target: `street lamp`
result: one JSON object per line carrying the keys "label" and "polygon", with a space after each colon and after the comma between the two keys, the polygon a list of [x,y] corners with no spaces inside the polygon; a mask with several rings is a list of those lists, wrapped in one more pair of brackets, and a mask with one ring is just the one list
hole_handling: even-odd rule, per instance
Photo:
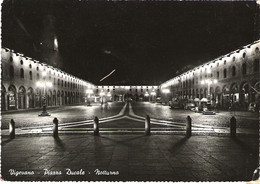
{"label": "street lamp", "polygon": [[87,96],[87,106],[90,106],[90,99],[88,99],[92,96],[90,95],[93,94],[93,90],[92,89],[88,89],[86,90]]}
{"label": "street lamp", "polygon": [[213,79],[205,79],[207,80],[202,80],[201,83],[202,85],[207,84],[208,86],[208,95],[207,93],[208,97],[208,100],[211,100],[210,89],[210,85],[214,83],[215,84],[219,83],[218,82],[216,79],[212,80]]}
{"label": "street lamp", "polygon": [[152,101],[155,101],[156,92],[154,91],[151,92],[152,97]]}
{"label": "street lamp", "polygon": [[43,110],[41,114],[38,115],[41,116],[50,116],[50,115],[46,110],[47,106],[46,101],[46,93],[47,95],[46,90],[47,87],[51,88],[52,87],[52,83],[48,81],[45,81],[45,76],[48,74],[45,72],[43,72],[42,75],[44,77],[44,81],[38,81],[36,82],[36,86],[44,89],[43,104]]}
{"label": "street lamp", "polygon": [[165,103],[167,103],[168,99],[167,100],[168,95],[166,95],[170,93],[170,90],[166,88],[167,89],[162,89],[162,93],[165,94]]}
{"label": "street lamp", "polygon": [[101,100],[101,105],[103,105],[103,97],[105,94],[105,92],[103,91],[100,92]]}

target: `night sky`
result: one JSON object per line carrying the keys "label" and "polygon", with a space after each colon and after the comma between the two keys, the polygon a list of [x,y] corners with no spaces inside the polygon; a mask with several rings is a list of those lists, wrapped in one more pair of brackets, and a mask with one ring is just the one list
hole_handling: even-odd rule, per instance
{"label": "night sky", "polygon": [[[113,84],[118,85],[139,85],[143,84],[158,85],[192,67],[208,61],[252,42],[256,39],[255,28],[255,18],[256,6],[255,2],[127,2],[96,2],[56,0],[8,0],[3,2],[2,13],[2,46],[7,47],[31,57],[41,60],[46,46],[42,44],[42,40],[48,29],[44,23],[47,17],[52,15],[54,22],[54,31],[57,36],[59,52],[54,65],[71,74],[99,85]],[[98,81],[113,70],[117,69],[110,77],[100,82]]]}

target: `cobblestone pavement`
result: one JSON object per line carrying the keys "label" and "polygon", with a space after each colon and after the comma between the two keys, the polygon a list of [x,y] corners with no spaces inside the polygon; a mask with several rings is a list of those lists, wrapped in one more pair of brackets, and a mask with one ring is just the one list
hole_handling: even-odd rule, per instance
{"label": "cobblestone pavement", "polygon": [[94,119],[95,116],[102,118],[115,115],[119,113],[125,103],[123,102],[113,102],[103,106],[99,104],[92,104],[92,106],[83,105],[65,106],[47,109],[51,116],[47,117],[39,117],[38,114],[40,114],[42,110],[41,109],[35,110],[31,110],[11,112],[3,112],[2,115],[1,125],[1,129],[7,129],[11,118],[14,119],[16,123],[16,127],[20,128],[21,127],[27,127],[47,125],[52,125],[52,122],[55,116],[58,118],[60,123],[64,123],[77,121],[81,121],[89,119]]}
{"label": "cobblestone pavement", "polygon": [[[118,114],[112,116],[101,118],[99,120],[100,131],[103,133],[131,133],[144,133],[144,127],[145,117],[139,116],[134,113],[133,109],[140,106],[130,103],[126,103],[122,108]],[[185,134],[186,128],[186,123],[182,121],[183,122],[178,122],[162,120],[154,118],[151,118],[151,131],[153,134],[164,133],[181,134]],[[93,119],[89,120],[78,121],[68,122],[59,122],[59,134],[70,133],[93,133]],[[211,124],[207,125],[193,121],[192,124],[192,135],[229,135],[230,128],[225,126],[223,128],[219,125],[212,126]],[[52,134],[52,124],[42,125],[39,123],[41,125],[26,127],[16,128],[16,134]],[[243,134],[258,135],[258,128],[241,128],[237,127],[237,134]],[[2,135],[9,135],[9,130],[7,129],[2,130]],[[106,111],[113,111],[113,108],[109,109]],[[213,116],[207,117],[209,118]],[[182,118],[186,119],[185,117]]]}
{"label": "cobblestone pavement", "polygon": [[[78,181],[148,181],[244,181],[251,180],[254,170],[258,165],[258,139],[246,137],[240,137],[236,139],[232,139],[228,137],[204,136],[193,136],[188,139],[181,135],[153,135],[149,136],[137,135],[101,135],[100,137],[84,134],[78,134],[74,135],[63,135],[56,139],[51,136],[19,136],[11,140],[2,135],[2,164],[1,162],[2,178],[5,180],[13,180],[22,181],[26,180],[35,181],[41,181],[45,180],[52,181],[65,181],[69,180]],[[11,170],[19,171],[33,171],[34,175],[11,175]],[[81,169],[86,173],[83,175],[66,175],[66,169],[70,169],[77,172]],[[50,173],[56,171],[56,173],[62,172],[61,175],[43,175],[46,168]],[[103,175],[98,175],[97,170],[103,171]]]}
{"label": "cobblestone pavement", "polygon": [[185,122],[188,115],[192,118],[193,122],[193,123],[198,124],[215,126],[228,127],[229,125],[230,117],[235,116],[237,120],[237,127],[245,128],[249,128],[258,130],[259,126],[259,114],[257,113],[238,111],[220,111],[215,115],[203,115],[200,113],[196,113],[189,110],[174,109],[170,109],[170,107],[159,104],[147,102],[135,102],[137,103],[132,103],[134,113],[140,116],[144,116],[148,115],[153,118],[168,120],[176,122]]}

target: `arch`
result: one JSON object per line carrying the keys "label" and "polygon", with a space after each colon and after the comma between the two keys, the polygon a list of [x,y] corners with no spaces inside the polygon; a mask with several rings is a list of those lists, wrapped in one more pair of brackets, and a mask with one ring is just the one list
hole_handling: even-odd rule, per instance
{"label": "arch", "polygon": [[4,85],[1,85],[1,108],[2,110],[6,110],[6,89]]}
{"label": "arch", "polygon": [[52,92],[49,88],[47,95],[47,103],[46,101],[47,106],[52,106],[53,105],[52,100]]}
{"label": "arch", "polygon": [[57,105],[60,105],[61,103],[61,94],[59,90],[57,92]]}
{"label": "arch", "polygon": [[35,107],[41,107],[41,97],[42,99],[41,94],[42,94],[40,89],[38,88],[36,88],[35,93]]}
{"label": "arch", "polygon": [[53,105],[56,105],[57,103],[56,94],[56,90],[53,90],[53,94],[52,98],[53,102]]}
{"label": "arch", "polygon": [[26,107],[26,91],[24,86],[20,86],[18,92],[18,109],[25,109]]}
{"label": "arch", "polygon": [[34,108],[34,91],[32,87],[28,88],[28,93],[27,91],[28,98],[28,102],[29,108]]}
{"label": "arch", "polygon": [[235,103],[239,102],[239,91],[238,84],[237,83],[233,83],[232,85],[231,83],[230,90],[230,96],[231,94],[230,98],[231,96],[232,105]]}
{"label": "arch", "polygon": [[241,83],[240,88],[240,97],[239,99],[242,107],[246,108],[248,107],[249,99],[249,83],[246,81],[245,81]]}
{"label": "arch", "polygon": [[8,110],[12,110],[17,109],[17,98],[16,100],[17,96],[17,91],[15,86],[14,85],[10,85],[8,88],[8,92],[7,101]]}

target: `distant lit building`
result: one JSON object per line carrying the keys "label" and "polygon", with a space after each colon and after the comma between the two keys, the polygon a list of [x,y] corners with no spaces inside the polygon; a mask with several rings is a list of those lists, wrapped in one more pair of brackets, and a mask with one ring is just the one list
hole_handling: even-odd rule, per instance
{"label": "distant lit building", "polygon": [[[200,99],[204,98],[208,98],[213,104],[224,107],[229,107],[231,106],[241,108],[247,108],[249,103],[255,103],[259,101],[260,81],[259,74],[260,66],[259,68],[260,54],[260,41],[256,41],[253,43],[245,46],[239,49],[217,58],[202,65],[194,68],[167,81],[160,85],[160,91],[164,99],[171,100],[193,100],[196,98]],[[166,89],[170,91],[166,94],[162,93]]]}
{"label": "distant lit building", "polygon": [[103,96],[104,99],[110,101],[125,101],[129,99],[131,99],[137,101],[155,101],[157,96],[159,95],[159,86],[150,86],[144,85],[142,86],[97,86],[95,93],[96,95],[100,97]]}
{"label": "distant lit building", "polygon": [[[2,70],[1,93],[1,110],[11,110],[22,109],[35,108],[42,107],[43,99],[46,95],[47,106],[57,106],[69,104],[74,104],[84,102],[86,97],[86,90],[90,88],[95,88],[95,86],[91,83],[78,78],[60,70],[44,63],[42,63],[31,58],[27,57],[22,54],[14,52],[14,51],[7,48],[2,48],[1,51],[1,66]],[[43,89],[40,84],[46,84],[44,83],[50,84]],[[46,93],[44,95],[44,89]]]}

